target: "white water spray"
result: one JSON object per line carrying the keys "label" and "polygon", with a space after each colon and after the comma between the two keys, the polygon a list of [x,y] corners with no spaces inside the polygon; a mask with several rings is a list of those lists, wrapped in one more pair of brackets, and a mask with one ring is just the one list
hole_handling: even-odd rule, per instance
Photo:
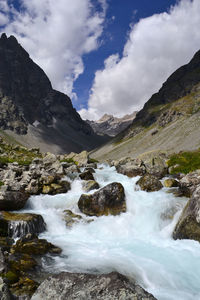
{"label": "white water spray", "polygon": [[[158,300],[195,300],[200,299],[200,243],[190,240],[173,240],[171,236],[174,227],[186,202],[185,198],[177,198],[166,192],[165,188],[160,191],[150,193],[135,190],[135,184],[138,178],[129,178],[116,172],[114,168],[103,166],[103,169],[96,170],[95,179],[102,187],[112,182],[121,182],[125,189],[127,208],[127,212],[118,216],[86,217],[95,221],[89,223],[83,223],[76,224],[71,228],[67,228],[63,219],[63,210],[68,209],[80,214],[77,204],[79,197],[83,192],[80,180],[75,180],[72,184],[72,188],[68,193],[54,196],[35,196],[30,198],[25,212],[34,212],[42,215],[47,225],[47,231],[39,236],[59,246],[63,249],[62,257],[55,257],[54,265],[49,266],[56,271],[85,272],[104,272],[117,271],[134,279],[142,286],[154,295]],[[174,209],[178,210],[173,219],[163,217]]]}

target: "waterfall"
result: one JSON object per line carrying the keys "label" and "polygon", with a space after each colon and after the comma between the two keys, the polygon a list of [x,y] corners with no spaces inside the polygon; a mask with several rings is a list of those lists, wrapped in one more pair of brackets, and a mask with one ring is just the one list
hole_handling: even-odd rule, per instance
{"label": "waterfall", "polygon": [[24,236],[29,233],[33,233],[38,234],[46,230],[46,225],[42,216],[38,215],[37,217],[27,221],[19,220],[21,221],[9,221],[8,226],[8,233],[9,237],[15,238],[19,238]]}

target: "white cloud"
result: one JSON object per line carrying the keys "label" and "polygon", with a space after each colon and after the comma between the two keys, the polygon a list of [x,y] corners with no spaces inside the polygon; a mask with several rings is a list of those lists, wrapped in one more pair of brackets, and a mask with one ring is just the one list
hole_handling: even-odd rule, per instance
{"label": "white cloud", "polygon": [[9,1],[0,0],[0,8],[9,19],[11,12],[13,20],[8,20],[3,30],[8,34],[14,34],[22,45],[30,54],[31,58],[35,61],[42,67],[49,77],[52,83],[54,88],[65,92],[72,96],[73,83],[83,71],[84,67],[82,59],[82,55],[98,48],[98,39],[102,33],[106,7],[106,0],[98,0],[103,9],[100,13],[96,11],[90,0],[60,0],[56,1],[52,0],[20,0],[23,8],[20,12],[15,10]]}
{"label": "white cloud", "polygon": [[9,20],[7,16],[4,14],[0,12],[0,26],[1,26],[5,25],[8,21]]}
{"label": "white cloud", "polygon": [[83,118],[97,119],[105,113],[114,114],[120,116],[141,108],[144,103],[149,99],[152,94],[158,91],[162,84],[173,71],[190,60],[196,51],[200,49],[200,0],[184,0],[179,2],[176,6],[172,7],[168,13],[157,14],[139,21],[139,23],[132,27],[128,40],[124,48],[123,56],[120,60],[118,54],[115,54],[106,59],[104,69],[96,72],[94,81],[89,101],[89,106],[88,110],[82,109],[80,112]]}

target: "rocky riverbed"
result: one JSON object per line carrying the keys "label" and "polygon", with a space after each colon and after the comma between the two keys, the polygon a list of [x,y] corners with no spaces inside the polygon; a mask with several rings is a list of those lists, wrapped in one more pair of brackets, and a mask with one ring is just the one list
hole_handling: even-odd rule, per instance
{"label": "rocky riverbed", "polygon": [[[184,251],[199,251],[200,231],[199,208],[200,170],[187,174],[171,175],[166,153],[151,153],[135,159],[125,157],[118,161],[108,161],[106,167],[91,160],[87,152],[67,155],[42,154],[36,149],[28,150],[19,146],[10,146],[1,140],[1,158],[0,179],[1,183],[0,198],[0,299],[24,299],[72,299],[155,299],[153,295],[158,299],[198,299],[200,294],[199,283],[191,276],[191,281],[187,284],[187,276],[191,275],[193,266],[195,260],[191,259],[191,270],[177,264],[178,272],[182,272],[183,279],[173,270],[173,261],[178,258],[176,251],[181,248],[180,258],[186,259]],[[163,252],[168,258],[169,267],[166,267]],[[99,273],[110,273],[104,276]],[[117,271],[128,277],[120,275]],[[190,238],[192,243],[187,242]],[[173,248],[174,252],[170,255]]]}

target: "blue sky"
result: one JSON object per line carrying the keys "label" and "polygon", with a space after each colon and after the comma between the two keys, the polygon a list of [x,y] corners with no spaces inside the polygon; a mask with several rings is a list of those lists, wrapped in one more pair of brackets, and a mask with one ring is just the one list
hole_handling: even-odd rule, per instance
{"label": "blue sky", "polygon": [[147,0],[108,0],[108,7],[106,15],[104,30],[100,40],[102,43],[98,50],[84,56],[83,59],[85,67],[85,70],[83,74],[79,76],[74,85],[74,90],[78,97],[79,101],[73,101],[74,105],[78,110],[83,107],[87,109],[87,103],[89,96],[89,92],[91,88],[94,77],[95,71],[104,67],[104,60],[109,56],[116,52],[121,55],[126,41],[128,38],[128,33],[130,30],[130,25],[138,22],[141,18],[145,18],[150,16],[154,14],[160,13],[169,10],[170,6],[175,4],[177,0],[155,0],[151,1]]}
{"label": "blue sky", "polygon": [[113,114],[119,116],[141,109],[145,102],[150,98],[153,93],[157,92],[169,75],[182,65],[187,63],[200,47],[200,0],[72,0],[0,0],[0,31],[15,35],[19,42],[29,53],[32,59],[43,68],[50,79],[54,88],[68,94],[71,98],[74,106],[84,119],[98,119],[105,113]]}

